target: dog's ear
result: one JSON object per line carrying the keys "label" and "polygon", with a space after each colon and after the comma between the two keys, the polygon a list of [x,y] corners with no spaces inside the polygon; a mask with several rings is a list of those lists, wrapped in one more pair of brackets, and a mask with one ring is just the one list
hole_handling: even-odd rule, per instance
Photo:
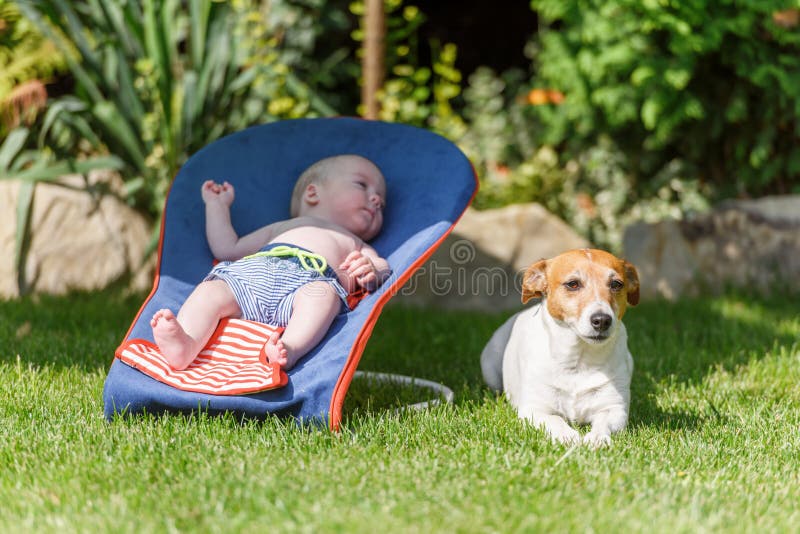
{"label": "dog's ear", "polygon": [[627,302],[633,306],[637,305],[639,301],[639,286],[640,288],[638,273],[634,265],[626,261],[624,263],[624,270],[627,287]]}
{"label": "dog's ear", "polygon": [[522,300],[523,304],[528,302],[531,298],[541,298],[545,296],[547,288],[546,273],[547,260],[540,260],[529,267],[525,272],[522,283]]}

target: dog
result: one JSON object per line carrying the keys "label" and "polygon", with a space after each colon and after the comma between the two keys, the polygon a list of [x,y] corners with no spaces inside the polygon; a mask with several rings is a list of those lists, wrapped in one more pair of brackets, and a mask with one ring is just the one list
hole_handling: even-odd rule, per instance
{"label": "dog", "polygon": [[[566,252],[551,259],[538,261],[527,268],[522,281],[522,303],[538,297],[541,301],[511,317],[493,335],[481,354],[481,366],[484,379],[489,387],[504,393],[520,417],[545,430],[552,440],[564,444],[584,443],[594,447],[611,445],[611,434],[623,429],[628,421],[633,360],[627,346],[627,334],[622,318],[628,305],[635,306],[639,300],[639,281],[637,269],[628,262],[602,250],[580,249]],[[592,425],[584,437],[567,422]]]}

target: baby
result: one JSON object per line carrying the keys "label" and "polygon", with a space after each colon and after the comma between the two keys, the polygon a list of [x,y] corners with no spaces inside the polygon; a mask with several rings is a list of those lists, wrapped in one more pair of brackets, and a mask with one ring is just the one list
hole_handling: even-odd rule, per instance
{"label": "baby", "polygon": [[346,305],[346,295],[361,288],[372,291],[381,285],[391,273],[388,263],[366,242],[376,236],[382,227],[386,188],[382,172],[370,161],[357,155],[342,155],[319,160],[300,175],[292,194],[289,219],[270,224],[241,237],[236,234],[231,222],[230,207],[235,198],[232,184],[206,181],[201,190],[206,212],[206,232],[211,252],[221,261],[191,293],[176,316],[168,309],[158,310],[150,320],[155,341],[170,365],[176,369],[186,368],[203,348],[222,318],[241,318],[284,327],[283,335],[273,334],[264,348],[268,359],[287,370],[321,341],[334,319]]}

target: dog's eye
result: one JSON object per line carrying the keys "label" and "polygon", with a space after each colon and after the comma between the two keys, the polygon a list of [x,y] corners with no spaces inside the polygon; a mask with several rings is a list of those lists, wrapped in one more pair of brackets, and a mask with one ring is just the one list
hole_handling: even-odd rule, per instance
{"label": "dog's eye", "polygon": [[622,290],[624,286],[623,282],[619,280],[612,280],[610,284],[610,288],[612,291],[617,292]]}
{"label": "dog's eye", "polygon": [[573,279],[568,281],[563,284],[565,288],[569,291],[576,291],[580,289],[581,288],[581,284],[579,280],[577,280]]}

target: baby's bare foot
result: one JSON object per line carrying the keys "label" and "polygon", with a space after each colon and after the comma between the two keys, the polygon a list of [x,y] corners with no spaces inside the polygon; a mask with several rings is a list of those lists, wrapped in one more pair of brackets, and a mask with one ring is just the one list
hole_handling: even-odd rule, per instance
{"label": "baby's bare foot", "polygon": [[278,332],[273,332],[264,347],[264,350],[270,363],[277,363],[283,369],[287,370],[293,366],[294,362],[290,364],[288,351],[283,342]]}
{"label": "baby's bare foot", "polygon": [[150,323],[153,330],[154,339],[161,352],[171,367],[175,369],[184,369],[193,361],[196,355],[195,342],[183,329],[172,311],[168,309],[161,309],[154,314]]}

